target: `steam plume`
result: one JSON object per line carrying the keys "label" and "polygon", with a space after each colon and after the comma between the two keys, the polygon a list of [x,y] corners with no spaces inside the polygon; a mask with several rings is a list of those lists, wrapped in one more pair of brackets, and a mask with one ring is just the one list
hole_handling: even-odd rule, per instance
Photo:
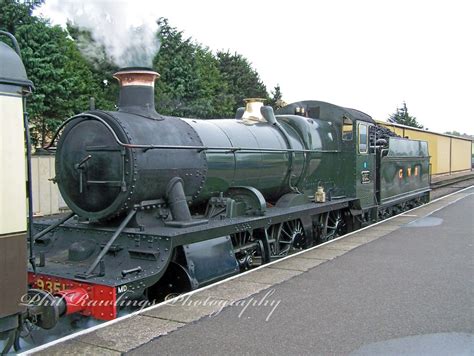
{"label": "steam plume", "polygon": [[[156,33],[158,28],[156,20],[147,8],[141,8],[140,14],[134,14],[130,9],[131,3],[116,1],[63,1],[52,3],[51,8],[65,16],[72,25],[90,31],[95,42],[105,47],[107,55],[111,57],[114,63],[120,67],[139,66],[151,67],[152,61],[159,49],[159,43]],[[96,60],[99,54],[96,47],[89,45],[83,38],[79,37],[78,42],[79,47],[85,56]],[[140,6],[140,2],[136,2],[135,7]]]}

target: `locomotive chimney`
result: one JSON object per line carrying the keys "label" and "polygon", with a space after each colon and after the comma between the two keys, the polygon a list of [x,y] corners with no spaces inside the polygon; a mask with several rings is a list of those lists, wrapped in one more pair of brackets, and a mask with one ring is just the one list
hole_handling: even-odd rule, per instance
{"label": "locomotive chimney", "polygon": [[159,119],[159,116],[155,110],[154,97],[154,87],[155,79],[159,78],[159,74],[151,69],[147,68],[140,68],[134,67],[132,68],[124,68],[114,74],[114,78],[118,80],[120,87],[120,91],[118,105],[119,111],[126,112]]}

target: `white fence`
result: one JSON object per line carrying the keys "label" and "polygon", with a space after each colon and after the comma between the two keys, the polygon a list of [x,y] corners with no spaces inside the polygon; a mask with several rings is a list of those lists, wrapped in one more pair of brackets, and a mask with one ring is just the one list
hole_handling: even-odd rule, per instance
{"label": "white fence", "polygon": [[56,214],[68,210],[68,208],[60,194],[57,185],[50,180],[55,177],[55,164],[54,155],[34,155],[32,158],[32,177],[33,199],[33,208],[34,214],[39,216],[44,215]]}

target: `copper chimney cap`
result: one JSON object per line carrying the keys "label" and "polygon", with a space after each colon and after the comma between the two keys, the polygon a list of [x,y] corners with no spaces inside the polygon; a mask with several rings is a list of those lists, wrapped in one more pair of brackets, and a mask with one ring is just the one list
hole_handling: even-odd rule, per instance
{"label": "copper chimney cap", "polygon": [[123,68],[114,74],[113,77],[118,80],[121,87],[128,86],[149,86],[154,87],[155,80],[161,76],[156,72],[151,69],[147,68]]}
{"label": "copper chimney cap", "polygon": [[120,87],[118,102],[118,111],[125,112],[161,120],[161,117],[157,114],[155,109],[154,88],[155,79],[159,77],[158,73],[148,68],[135,67],[133,68],[123,68],[114,74],[114,78],[118,80]]}

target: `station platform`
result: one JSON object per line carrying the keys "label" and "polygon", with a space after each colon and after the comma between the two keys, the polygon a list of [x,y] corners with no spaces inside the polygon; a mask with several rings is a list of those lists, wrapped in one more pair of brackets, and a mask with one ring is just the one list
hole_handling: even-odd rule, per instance
{"label": "station platform", "polygon": [[327,243],[245,273],[219,284],[184,295],[167,302],[85,331],[77,336],[27,352],[37,355],[70,355],[75,354],[120,355],[190,354],[197,355],[224,354],[329,354],[376,355],[383,354],[474,355],[474,185],[463,190]]}

